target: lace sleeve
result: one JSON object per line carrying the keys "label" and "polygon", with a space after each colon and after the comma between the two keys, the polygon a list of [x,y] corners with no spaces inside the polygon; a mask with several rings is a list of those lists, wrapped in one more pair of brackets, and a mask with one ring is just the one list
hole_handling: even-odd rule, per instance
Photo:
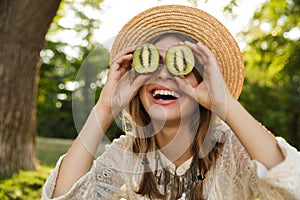
{"label": "lace sleeve", "polygon": [[[279,146],[284,154],[285,160],[269,170],[260,162],[250,159],[249,155],[246,150],[228,126],[223,124],[219,130],[219,137],[224,144],[222,155],[217,163],[217,170],[213,172],[215,177],[214,181],[218,183],[209,185],[215,189],[211,191],[220,191],[222,195],[218,195],[219,199],[252,199],[259,198],[262,200],[300,200],[300,153],[281,138],[276,138]],[[212,195],[217,196],[217,193]]]}
{"label": "lace sleeve", "polygon": [[261,163],[254,160],[250,161],[250,165],[253,170],[257,180],[252,186],[253,191],[256,191],[256,195],[262,199],[296,199],[300,199],[300,153],[293,147],[288,144],[283,138],[277,137],[277,141],[278,145],[281,149],[285,157],[284,161],[283,161],[276,166],[269,170]]}
{"label": "lace sleeve", "polygon": [[[126,139],[123,138],[121,141],[115,142],[107,146],[104,153],[95,160],[91,170],[79,179],[66,194],[53,199],[58,200],[62,200],[95,199],[116,199],[127,198],[127,189],[120,172],[116,166],[118,165],[118,153],[116,153],[116,144],[125,146],[129,146],[122,143],[126,143]],[[52,199],[51,197],[55,187],[55,184],[61,162],[64,156],[62,156],[58,161],[56,167],[51,173],[49,177],[43,187],[42,200],[47,200]]]}

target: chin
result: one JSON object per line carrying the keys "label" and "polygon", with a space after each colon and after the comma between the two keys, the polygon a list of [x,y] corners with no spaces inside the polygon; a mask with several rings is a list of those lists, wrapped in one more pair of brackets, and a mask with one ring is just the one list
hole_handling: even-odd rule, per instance
{"label": "chin", "polygon": [[162,108],[160,110],[156,109],[154,109],[150,112],[150,116],[152,120],[157,121],[159,121],[165,123],[176,123],[176,125],[178,125],[185,119],[191,119],[191,114],[189,113],[183,114],[185,113],[175,112],[169,112]]}

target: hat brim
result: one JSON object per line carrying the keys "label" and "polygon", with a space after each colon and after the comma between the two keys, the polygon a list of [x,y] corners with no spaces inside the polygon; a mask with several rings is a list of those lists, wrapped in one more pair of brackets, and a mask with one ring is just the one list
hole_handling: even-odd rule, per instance
{"label": "hat brim", "polygon": [[140,13],[125,24],[116,37],[113,44],[110,56],[111,60],[115,57],[118,52],[130,46],[140,44],[162,33],[173,31],[182,33],[205,45],[213,52],[217,59],[219,66],[230,91],[234,98],[238,98],[242,90],[244,79],[244,62],[239,48],[237,42],[225,26],[215,18],[204,11],[191,7],[179,5],[165,5],[151,8]]}

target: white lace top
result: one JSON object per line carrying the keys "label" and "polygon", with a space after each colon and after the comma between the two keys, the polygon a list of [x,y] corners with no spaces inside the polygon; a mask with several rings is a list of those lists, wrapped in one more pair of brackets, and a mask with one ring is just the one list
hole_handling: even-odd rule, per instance
{"label": "white lace top", "polygon": [[[225,143],[221,154],[217,161],[215,168],[211,168],[207,173],[204,183],[203,195],[209,200],[253,200],[258,197],[262,200],[289,200],[300,199],[300,153],[278,136],[277,141],[285,157],[285,160],[268,171],[265,166],[259,162],[254,160],[250,160],[249,156],[239,141],[227,125],[222,123],[215,131],[218,136]],[[137,190],[142,177],[143,168],[140,157],[130,153],[132,148],[132,136],[126,135],[113,141],[113,143],[107,146],[105,152],[95,160],[91,170],[78,180],[73,186],[67,194],[54,199],[62,199],[73,200],[84,199],[82,200],[107,199],[111,200],[118,199],[149,199],[135,193]],[[43,189],[42,200],[51,199],[60,165],[63,158],[62,156],[46,182]],[[185,173],[190,168],[191,158],[176,169],[175,165],[171,162],[161,153],[160,154],[163,163],[167,165],[170,173],[180,175]],[[149,161],[151,167],[153,164],[153,160],[150,155]],[[164,187],[159,185],[159,188],[162,192]]]}

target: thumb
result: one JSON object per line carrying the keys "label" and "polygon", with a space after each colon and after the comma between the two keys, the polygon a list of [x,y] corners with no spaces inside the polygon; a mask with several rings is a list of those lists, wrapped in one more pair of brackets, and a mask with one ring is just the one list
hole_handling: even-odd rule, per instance
{"label": "thumb", "polygon": [[139,75],[135,78],[131,84],[131,89],[134,97],[139,90],[151,76],[148,74],[141,74]]}
{"label": "thumb", "polygon": [[208,90],[208,89],[204,81],[203,81],[198,85],[195,87],[194,87],[187,82],[184,78],[180,77],[175,77],[175,79],[178,84],[179,89],[185,93],[196,101],[201,105],[208,109],[210,109],[210,104],[211,104],[210,100],[210,96]]}
{"label": "thumb", "polygon": [[178,85],[179,89],[192,98],[197,101],[197,97],[195,91],[195,89],[182,77],[180,77],[176,76],[175,79]]}

